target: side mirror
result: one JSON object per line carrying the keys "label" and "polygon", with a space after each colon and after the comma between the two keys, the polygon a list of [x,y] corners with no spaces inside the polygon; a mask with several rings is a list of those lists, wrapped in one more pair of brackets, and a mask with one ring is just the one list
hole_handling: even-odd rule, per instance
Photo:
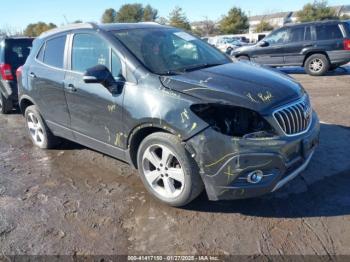
{"label": "side mirror", "polygon": [[122,85],[125,81],[121,79],[115,80],[115,79],[112,74],[106,66],[102,65],[98,65],[88,69],[87,70],[83,76],[83,81],[88,84],[94,83],[98,83],[103,85],[106,88],[113,94],[122,92],[121,91]]}
{"label": "side mirror", "polygon": [[259,44],[260,47],[265,47],[269,46],[269,43],[266,41],[263,41],[259,42]]}

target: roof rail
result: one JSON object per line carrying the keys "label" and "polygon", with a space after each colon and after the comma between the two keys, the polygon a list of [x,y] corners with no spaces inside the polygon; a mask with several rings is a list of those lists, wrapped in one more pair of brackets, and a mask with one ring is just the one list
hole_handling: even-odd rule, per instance
{"label": "roof rail", "polygon": [[46,37],[50,35],[54,34],[71,30],[76,29],[95,29],[95,30],[99,29],[99,27],[97,23],[91,22],[87,22],[85,23],[80,23],[68,24],[64,26],[52,29],[45,32],[40,35],[39,37]]}

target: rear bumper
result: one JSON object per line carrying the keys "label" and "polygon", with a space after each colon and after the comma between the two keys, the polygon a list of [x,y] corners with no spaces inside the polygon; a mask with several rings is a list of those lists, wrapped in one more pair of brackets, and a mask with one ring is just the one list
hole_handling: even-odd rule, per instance
{"label": "rear bumper", "polygon": [[[277,190],[305,170],[312,158],[315,149],[319,142],[319,137],[320,127],[317,115],[313,112],[313,118],[311,126],[307,132],[301,135],[293,137],[277,137],[269,139],[243,139],[230,137],[220,134],[209,128],[186,143],[195,151],[195,157],[210,200],[225,200],[257,197]],[[264,175],[262,181],[256,184],[249,183],[248,176],[251,172],[257,170],[261,170]]]}
{"label": "rear bumper", "polygon": [[331,64],[339,64],[339,65],[348,63],[349,61],[350,63],[350,51],[346,50],[339,50],[335,51],[328,51],[327,54],[330,60]]}
{"label": "rear bumper", "polygon": [[10,99],[14,102],[18,102],[18,93],[17,82],[15,81],[9,81],[1,80],[0,85],[0,89],[1,93],[6,97],[4,98]]}

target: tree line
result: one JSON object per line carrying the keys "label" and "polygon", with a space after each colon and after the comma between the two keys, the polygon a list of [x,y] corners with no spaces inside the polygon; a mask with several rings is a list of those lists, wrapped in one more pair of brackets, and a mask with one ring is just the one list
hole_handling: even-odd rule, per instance
{"label": "tree line", "polygon": [[[216,22],[207,18],[200,22],[201,26],[192,26],[184,11],[181,7],[176,7],[171,11],[167,17],[159,17],[158,10],[150,5],[144,5],[137,3],[131,4],[124,4],[117,11],[113,8],[109,8],[105,10],[101,17],[101,23],[150,22],[156,22],[161,24],[168,25],[189,31],[200,36],[219,34],[235,34],[246,33],[249,28],[249,19],[247,15],[241,8],[235,7],[231,8],[228,13],[222,16],[220,20]],[[303,9],[296,13],[299,22],[304,22],[331,19],[350,19],[350,16],[345,16],[339,17],[335,9],[329,6],[326,0],[315,0],[314,2],[304,5]],[[57,27],[54,23],[50,23],[39,22],[28,25],[23,32],[23,35],[35,37],[48,30]],[[257,26],[255,30],[257,32],[271,31],[275,28],[267,21],[263,19]],[[82,21],[77,19],[76,23]]]}

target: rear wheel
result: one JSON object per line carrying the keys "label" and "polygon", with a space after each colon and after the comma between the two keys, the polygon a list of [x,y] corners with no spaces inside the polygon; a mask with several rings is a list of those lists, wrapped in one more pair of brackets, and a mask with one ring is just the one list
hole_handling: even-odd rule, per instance
{"label": "rear wheel", "polygon": [[307,58],[307,59],[304,66],[305,70],[309,75],[316,76],[321,76],[325,74],[326,74],[330,67],[330,64],[328,59],[325,55],[321,54],[314,54]]}
{"label": "rear wheel", "polygon": [[27,107],[25,111],[25,115],[26,125],[27,131],[34,145],[38,146],[39,148],[46,149],[52,148],[58,144],[59,140],[59,139],[53,135],[49,128],[47,126],[40,113],[35,105],[34,105]]}
{"label": "rear wheel", "polygon": [[11,100],[10,99],[6,99],[3,95],[4,94],[0,93],[0,113],[5,114],[7,114],[11,112],[13,108],[13,104]]}
{"label": "rear wheel", "polygon": [[197,165],[176,136],[170,134],[158,132],[150,135],[144,139],[140,146],[138,153],[138,167],[141,178],[147,190],[156,198],[172,206],[184,206],[198,196],[203,190],[203,184],[199,174]]}

